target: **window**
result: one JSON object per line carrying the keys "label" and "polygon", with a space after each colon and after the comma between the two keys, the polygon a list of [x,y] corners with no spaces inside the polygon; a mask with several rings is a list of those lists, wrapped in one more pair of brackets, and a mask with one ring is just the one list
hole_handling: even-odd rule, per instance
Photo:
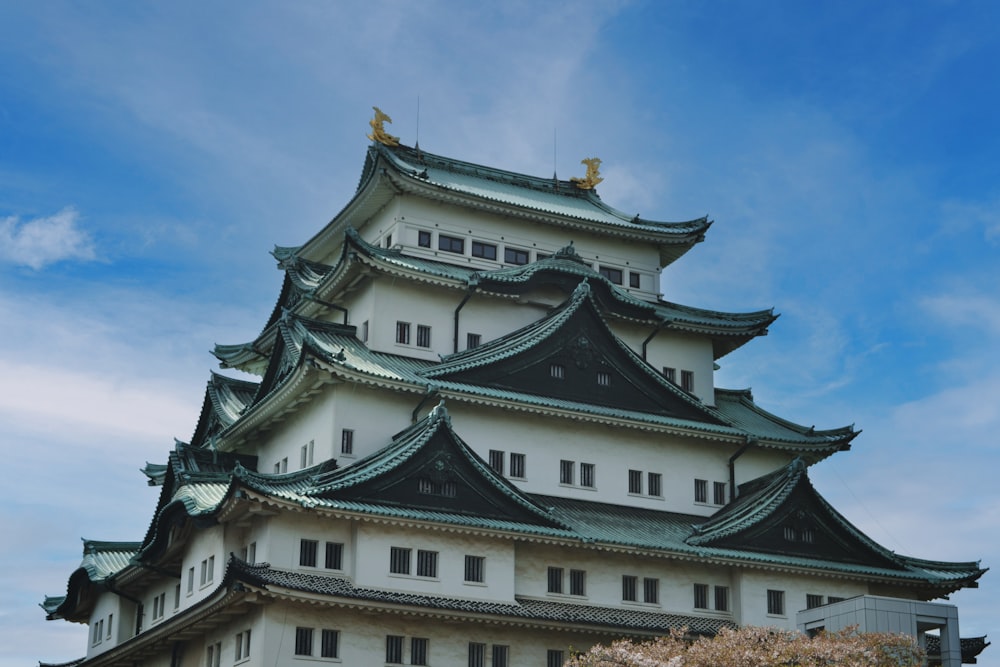
{"label": "window", "polygon": [[557,650],[549,649],[547,652],[546,663],[546,667],[562,667],[565,661],[565,656],[563,650]]}
{"label": "window", "polygon": [[801,531],[800,538],[802,542],[811,544],[815,542],[815,530],[812,528],[806,528]]}
{"label": "window", "polygon": [[327,542],[325,546],[325,568],[333,570],[343,570],[343,543]]}
{"label": "window", "polygon": [[599,273],[611,282],[618,285],[623,285],[623,271],[620,269],[610,267],[602,266],[599,269]]}
{"label": "window", "polygon": [[823,595],[807,594],[806,597],[806,608],[810,609],[818,607],[823,606]]}
{"label": "window", "polygon": [[470,642],[468,646],[468,667],[485,667],[485,660],[486,646],[484,643]]}
{"label": "window", "polygon": [[174,593],[174,597],[173,608],[175,611],[179,609],[181,597],[181,584],[176,584]]}
{"label": "window", "polygon": [[363,343],[367,343],[369,339],[369,321],[365,320],[362,324],[361,329],[361,339]]}
{"label": "window", "polygon": [[574,481],[575,462],[561,459],[560,464],[560,484],[572,485]]}
{"label": "window", "polygon": [[790,526],[785,526],[783,530],[784,537],[785,541],[794,542],[798,540],[798,531],[794,527]]}
{"label": "window", "polygon": [[784,591],[772,590],[767,590],[767,613],[770,615],[777,615],[782,616],[785,614],[784,607]]}
{"label": "window", "polygon": [[473,257],[476,257],[491,260],[497,260],[497,246],[495,245],[473,240],[471,246],[471,253]]}
{"label": "window", "polygon": [[455,497],[457,493],[457,486],[455,481],[448,480],[440,482],[425,478],[419,478],[417,481],[418,489],[418,493],[429,495],[433,495],[447,497]]}
{"label": "window", "polygon": [[246,630],[236,634],[234,643],[235,649],[235,653],[234,658],[236,662],[250,658],[250,649],[251,629]]}
{"label": "window", "polygon": [[564,379],[565,375],[565,367],[560,364],[550,364],[550,377],[557,379]]}
{"label": "window", "polygon": [[597,384],[600,386],[609,387],[611,384],[611,373],[603,371],[599,371],[597,374]]}
{"label": "window", "polygon": [[495,450],[489,450],[489,465],[497,474],[504,475],[504,459],[505,455],[503,451]]}
{"label": "window", "polygon": [[643,602],[651,604],[659,604],[659,579],[655,578],[643,578]]}
{"label": "window", "polygon": [[295,655],[310,656],[313,654],[313,628],[297,627],[295,633]]}
{"label": "window", "polygon": [[102,619],[94,624],[93,631],[92,644],[96,645],[102,642],[103,634],[104,620]]}
{"label": "window", "polygon": [[640,288],[640,274],[629,271],[629,286],[632,288]]}
{"label": "window", "polygon": [[647,491],[649,496],[662,497],[662,477],[660,473],[649,472],[647,477],[648,483]]}
{"label": "window", "polygon": [[392,235],[391,233],[386,235],[385,240],[385,248],[391,248],[392,244]]}
{"label": "window", "polygon": [[300,456],[300,468],[305,468],[310,466],[313,464],[314,446],[314,441],[312,440],[301,447]]}
{"label": "window", "polygon": [[252,542],[241,550],[241,554],[244,560],[249,563],[256,563],[256,542]]}
{"label": "window", "polygon": [[643,475],[642,471],[636,470],[628,470],[628,492],[631,494],[642,494],[642,485]]}
{"label": "window", "polygon": [[467,333],[467,349],[472,349],[478,347],[481,343],[481,334],[475,333]]}
{"label": "window", "polygon": [[686,370],[681,370],[681,388],[685,391],[690,392],[694,392],[694,372]]}
{"label": "window", "polygon": [[410,575],[411,549],[407,548],[391,547],[390,556],[390,573]]}
{"label": "window", "polygon": [[385,662],[392,664],[402,664],[403,660],[403,645],[404,637],[395,635],[386,635],[386,655]]}
{"label": "window", "polygon": [[523,479],[526,475],[526,455],[521,453],[511,453],[509,461],[509,477]]}
{"label": "window", "polygon": [[274,474],[282,474],[287,472],[288,466],[288,458],[284,456],[284,458],[274,464]]}
{"label": "window", "polygon": [[417,638],[415,637],[411,639],[410,665],[427,665],[427,657],[429,640],[426,638]]}
{"label": "window", "polygon": [[570,595],[584,596],[586,594],[585,590],[586,572],[582,570],[578,570],[570,569]]}
{"label": "window", "polygon": [[416,572],[417,576],[435,578],[437,577],[438,552],[422,550],[417,550],[417,568]]}
{"label": "window", "polygon": [[187,594],[192,594],[194,589],[195,569],[194,567],[190,567],[188,573],[187,590]]}
{"label": "window", "polygon": [[324,658],[339,658],[339,630],[323,629],[321,633],[321,648],[320,655]]}
{"label": "window", "polygon": [[410,343],[410,323],[401,321],[397,321],[396,326],[396,343],[407,345]]}
{"label": "window", "polygon": [[484,582],[484,567],[485,559],[481,556],[465,555],[465,571],[464,580],[467,582],[480,583]]}
{"label": "window", "polygon": [[153,605],[152,620],[156,621],[160,619],[164,616],[165,608],[165,592],[153,597]]}
{"label": "window", "polygon": [[595,488],[595,464],[589,463],[580,463],[580,486],[588,488]]}
{"label": "window", "polygon": [[622,580],[622,597],[623,601],[637,601],[637,587],[638,577],[631,575],[623,575]]}
{"label": "window", "polygon": [[206,667],[220,667],[221,661],[221,649],[222,647],[221,642],[217,642],[206,647]]}
{"label": "window", "polygon": [[706,584],[695,583],[694,586],[694,608],[699,609],[709,609],[708,596],[709,586]]}
{"label": "window", "polygon": [[[113,632],[112,630],[113,626],[113,614],[109,614],[107,621],[107,630],[106,639],[111,640]],[[179,584],[178,587],[179,590]]]}
{"label": "window", "polygon": [[708,485],[706,480],[700,479],[696,479],[694,482],[694,499],[696,503],[707,503],[707,491]]}
{"label": "window", "polygon": [[676,384],[676,369],[669,367],[663,367],[663,375],[666,380],[672,383]]}
{"label": "window", "polygon": [[550,593],[556,593],[561,594],[563,591],[563,569],[559,567],[548,567],[547,576],[548,584],[547,591]]}
{"label": "window", "polygon": [[439,234],[438,241],[438,248],[443,251],[453,253],[464,254],[464,239],[462,238]]}
{"label": "window", "polygon": [[504,258],[505,264],[522,265],[529,263],[529,251],[508,247],[505,249]]}
{"label": "window", "polygon": [[506,645],[500,645],[494,644],[492,648],[492,667],[508,667],[509,663],[509,647]]}
{"label": "window", "polygon": [[431,327],[426,325],[417,325],[417,331],[416,344],[418,347],[429,348],[431,345]]}
{"label": "window", "polygon": [[214,575],[214,555],[201,562],[201,572],[200,585],[204,586],[212,582]]}
{"label": "window", "polygon": [[827,599],[827,604],[833,604],[838,602],[842,602],[845,598],[841,597],[829,596]]}
{"label": "window", "polygon": [[300,539],[300,546],[299,565],[306,567],[316,567],[317,563],[318,540]]}
{"label": "window", "polygon": [[341,453],[347,455],[353,455],[353,449],[354,431],[350,429],[343,429],[341,435]]}
{"label": "window", "polygon": [[713,496],[714,504],[719,505],[726,505],[726,484],[722,482],[713,482]]}
{"label": "window", "polygon": [[418,246],[422,247],[431,248],[431,233],[428,231],[418,231]]}
{"label": "window", "polygon": [[715,602],[715,611],[725,612],[729,611],[729,588],[726,586],[717,586],[714,588]]}

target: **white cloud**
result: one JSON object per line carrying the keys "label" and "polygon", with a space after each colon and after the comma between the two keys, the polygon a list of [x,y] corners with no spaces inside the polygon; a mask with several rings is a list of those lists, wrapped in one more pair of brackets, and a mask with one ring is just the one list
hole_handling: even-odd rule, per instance
{"label": "white cloud", "polygon": [[17,216],[10,216],[0,220],[0,260],[18,265],[25,265],[37,270],[56,262],[73,259],[88,261],[96,259],[94,244],[88,233],[78,227],[79,213],[72,207],[66,207],[54,215],[31,219],[22,223]]}

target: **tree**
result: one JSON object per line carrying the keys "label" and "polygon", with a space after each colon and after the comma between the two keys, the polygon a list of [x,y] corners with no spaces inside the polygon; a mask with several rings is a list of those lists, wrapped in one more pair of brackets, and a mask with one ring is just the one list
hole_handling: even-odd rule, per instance
{"label": "tree", "polygon": [[714,637],[700,637],[692,641],[684,631],[672,631],[669,635],[651,641],[639,643],[629,640],[616,641],[609,646],[598,645],[568,661],[565,667],[833,667],[920,667],[926,654],[911,636],[886,633],[858,633],[854,627],[835,633],[821,633],[812,637],[790,630],[746,626],[736,629],[723,629]]}

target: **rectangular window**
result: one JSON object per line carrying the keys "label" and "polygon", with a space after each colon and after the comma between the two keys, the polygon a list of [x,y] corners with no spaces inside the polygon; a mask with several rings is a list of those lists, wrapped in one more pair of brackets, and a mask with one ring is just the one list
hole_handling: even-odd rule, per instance
{"label": "rectangular window", "polygon": [[489,450],[489,465],[497,474],[504,475],[504,466],[505,454],[503,451],[495,450]]}
{"label": "rectangular window", "polygon": [[477,642],[470,642],[468,645],[468,667],[485,667],[486,644]]}
{"label": "rectangular window", "polygon": [[410,341],[410,323],[401,321],[396,321],[396,343],[399,344],[409,345]]}
{"label": "rectangular window", "polygon": [[629,271],[629,284],[631,288],[640,288],[640,274]]}
{"label": "rectangular window", "polygon": [[595,464],[589,463],[580,463],[580,486],[588,488],[594,488],[596,484],[595,477]]}
{"label": "rectangular window", "polygon": [[767,590],[767,613],[770,615],[775,615],[782,616],[785,614],[784,603],[784,591],[774,590]]}
{"label": "rectangular window", "polygon": [[707,503],[708,485],[707,480],[699,479],[694,479],[694,499],[696,503]]}
{"label": "rectangular window", "polygon": [[729,588],[725,586],[717,586],[714,588],[715,602],[715,611],[725,612],[729,611]]}
{"label": "rectangular window", "polygon": [[[107,621],[107,630],[106,639],[111,640],[113,632],[112,630],[113,626],[113,614],[109,614]],[[178,592],[179,590],[179,584],[178,586]]]}
{"label": "rectangular window", "polygon": [[276,462],[274,465],[273,470],[274,474],[280,474],[281,470],[280,462]]}
{"label": "rectangular window", "polygon": [[471,246],[471,252],[473,257],[476,257],[491,260],[497,260],[497,246],[492,244],[482,242],[473,240]]}
{"label": "rectangular window", "polygon": [[417,325],[417,331],[416,344],[418,347],[429,348],[431,345],[431,327],[426,325]]}
{"label": "rectangular window", "polygon": [[564,651],[549,649],[547,652],[546,663],[546,667],[563,667],[565,660],[565,656]]}
{"label": "rectangular window", "polygon": [[327,542],[325,546],[325,568],[333,570],[343,570],[343,543]]}
{"label": "rectangular window", "polygon": [[188,573],[187,590],[187,594],[192,594],[194,589],[195,571],[195,567],[190,567]]}
{"label": "rectangular window", "polygon": [[235,661],[239,662],[239,661],[250,658],[250,649],[251,629],[236,634],[234,643],[235,653]]}
{"label": "rectangular window", "polygon": [[807,594],[806,599],[806,608],[810,609],[818,607],[823,606],[823,595]]}
{"label": "rectangular window", "polygon": [[508,247],[505,248],[504,259],[505,263],[515,265],[523,265],[529,263],[529,251]]}
{"label": "rectangular window", "polygon": [[709,586],[706,584],[695,583],[693,588],[694,594],[694,608],[699,609],[709,609],[708,598]]}
{"label": "rectangular window", "polygon": [[390,572],[397,574],[410,574],[411,549],[407,548],[391,547],[390,556]]}
{"label": "rectangular window", "polygon": [[467,349],[472,349],[478,347],[481,343],[481,334],[475,333],[467,333]]}
{"label": "rectangular window", "polygon": [[602,266],[599,269],[599,273],[613,283],[619,285],[623,285],[623,271],[620,269],[610,267]]}
{"label": "rectangular window", "polygon": [[565,367],[560,364],[550,364],[550,377],[561,380],[565,378]]}
{"label": "rectangular window", "polygon": [[827,604],[833,604],[838,602],[842,602],[845,598],[841,597],[829,596],[827,599]]}
{"label": "rectangular window", "polygon": [[209,558],[202,561],[201,566],[200,585],[204,586],[212,582],[214,575],[214,556],[210,556]]}
{"label": "rectangular window", "polygon": [[311,656],[313,649],[313,628],[297,627],[295,633],[295,655]]}
{"label": "rectangular window", "polygon": [[439,234],[438,239],[438,244],[439,250],[452,253],[460,254],[464,254],[464,239],[462,238]]}
{"label": "rectangular window", "polygon": [[300,548],[299,565],[306,567],[316,567],[317,563],[318,540],[300,539]]}
{"label": "rectangular window", "polygon": [[431,248],[431,233],[428,231],[418,231],[418,246],[422,247]]}
{"label": "rectangular window", "polygon": [[585,585],[586,579],[586,572],[582,570],[578,570],[570,569],[570,594],[573,595],[582,596],[586,595],[586,589]]}
{"label": "rectangular window", "polygon": [[181,584],[176,584],[174,594],[174,598],[173,609],[176,610],[180,607],[181,593]]}
{"label": "rectangular window", "polygon": [[643,578],[643,602],[651,604],[659,604],[659,579],[655,578]]}
{"label": "rectangular window", "polygon": [[599,386],[608,387],[611,385],[611,373],[603,371],[599,371],[597,374],[597,383]]}
{"label": "rectangular window", "polygon": [[509,460],[509,477],[523,479],[526,475],[526,455],[521,453],[511,453]]}
{"label": "rectangular window", "polygon": [[637,601],[637,587],[638,577],[631,575],[623,575],[622,580],[622,597],[623,601]]}
{"label": "rectangular window", "polygon": [[368,343],[369,337],[369,321],[365,320],[362,324],[361,329],[361,339],[363,343]]}
{"label": "rectangular window", "polygon": [[506,645],[500,645],[494,644],[492,647],[492,667],[508,667],[509,663],[509,647]]}
{"label": "rectangular window", "polygon": [[722,482],[713,482],[713,496],[714,504],[719,505],[726,505],[726,484]]}
{"label": "rectangular window", "polygon": [[648,483],[648,487],[647,491],[649,496],[658,497],[662,497],[662,477],[660,473],[649,472],[647,477]]}
{"label": "rectangular window", "polygon": [[413,637],[411,640],[410,665],[427,665],[428,648],[429,640],[426,638],[419,638]]}
{"label": "rectangular window", "polygon": [[628,492],[631,494],[642,494],[642,483],[643,475],[642,471],[636,470],[628,470]]}
{"label": "rectangular window", "polygon": [[313,465],[314,447],[314,441],[311,440],[301,447],[300,456],[300,468],[306,468]]}
{"label": "rectangular window", "polygon": [[353,449],[354,431],[350,429],[343,429],[341,436],[341,454],[352,455],[353,453]]}
{"label": "rectangular window", "polygon": [[391,233],[386,235],[385,240],[385,248],[391,248],[392,244],[392,235]]}
{"label": "rectangular window", "polygon": [[676,369],[669,367],[663,367],[663,374],[666,380],[672,383],[676,384]]}
{"label": "rectangular window", "polygon": [[385,662],[391,664],[403,664],[403,647],[404,637],[395,635],[386,635],[386,657]]}
{"label": "rectangular window", "polygon": [[320,655],[324,658],[339,658],[339,630],[323,629],[321,633],[321,650]]}
{"label": "rectangular window", "polygon": [[681,388],[685,391],[690,392],[694,392],[694,372],[686,370],[681,370]]}
{"label": "rectangular window", "polygon": [[481,556],[465,555],[465,571],[464,580],[467,582],[480,583],[484,582],[484,565],[485,559]]}
{"label": "rectangular window", "polygon": [[572,485],[574,481],[575,462],[561,459],[560,464],[560,484],[565,484]]}
{"label": "rectangular window", "polygon": [[221,642],[217,642],[206,647],[206,667],[220,667],[221,661],[221,649],[222,647]]}
{"label": "rectangular window", "polygon": [[550,593],[556,593],[561,594],[563,591],[563,569],[559,567],[548,567],[547,576],[548,585],[547,590]]}
{"label": "rectangular window", "polygon": [[437,577],[438,552],[422,550],[417,550],[417,568],[416,572],[417,576],[435,578]]}

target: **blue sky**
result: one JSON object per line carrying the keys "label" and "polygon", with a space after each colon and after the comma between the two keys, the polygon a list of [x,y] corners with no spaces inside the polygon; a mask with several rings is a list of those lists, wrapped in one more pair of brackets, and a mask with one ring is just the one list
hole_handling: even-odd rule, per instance
{"label": "blue sky", "polygon": [[[727,311],[773,307],[782,314],[768,336],[721,360],[720,386],[752,387],[759,404],[790,419],[822,428],[854,423],[864,431],[852,448],[812,469],[813,483],[844,514],[885,546],[913,556],[1000,564],[1000,226],[999,5],[992,2],[507,2],[481,9],[465,2],[3,3],[0,7],[0,384],[0,444],[8,460],[0,471],[0,621],[1,667],[78,658],[86,647],[84,628],[45,621],[37,604],[44,594],[61,594],[82,553],[79,539],[140,539],[157,496],[137,470],[193,432],[216,343],[245,342],[259,332],[281,285],[269,249],[304,242],[348,201],[360,174],[372,104],[393,116],[392,133],[429,151],[536,175],[580,176],[582,157],[603,158],[601,196],[612,206],[650,218],[680,220],[708,214],[716,221],[705,242],[663,273],[664,298]],[[956,593],[963,635],[1000,635],[1000,579],[991,571],[978,589]],[[979,664],[1000,665],[1000,649],[992,648]]]}

